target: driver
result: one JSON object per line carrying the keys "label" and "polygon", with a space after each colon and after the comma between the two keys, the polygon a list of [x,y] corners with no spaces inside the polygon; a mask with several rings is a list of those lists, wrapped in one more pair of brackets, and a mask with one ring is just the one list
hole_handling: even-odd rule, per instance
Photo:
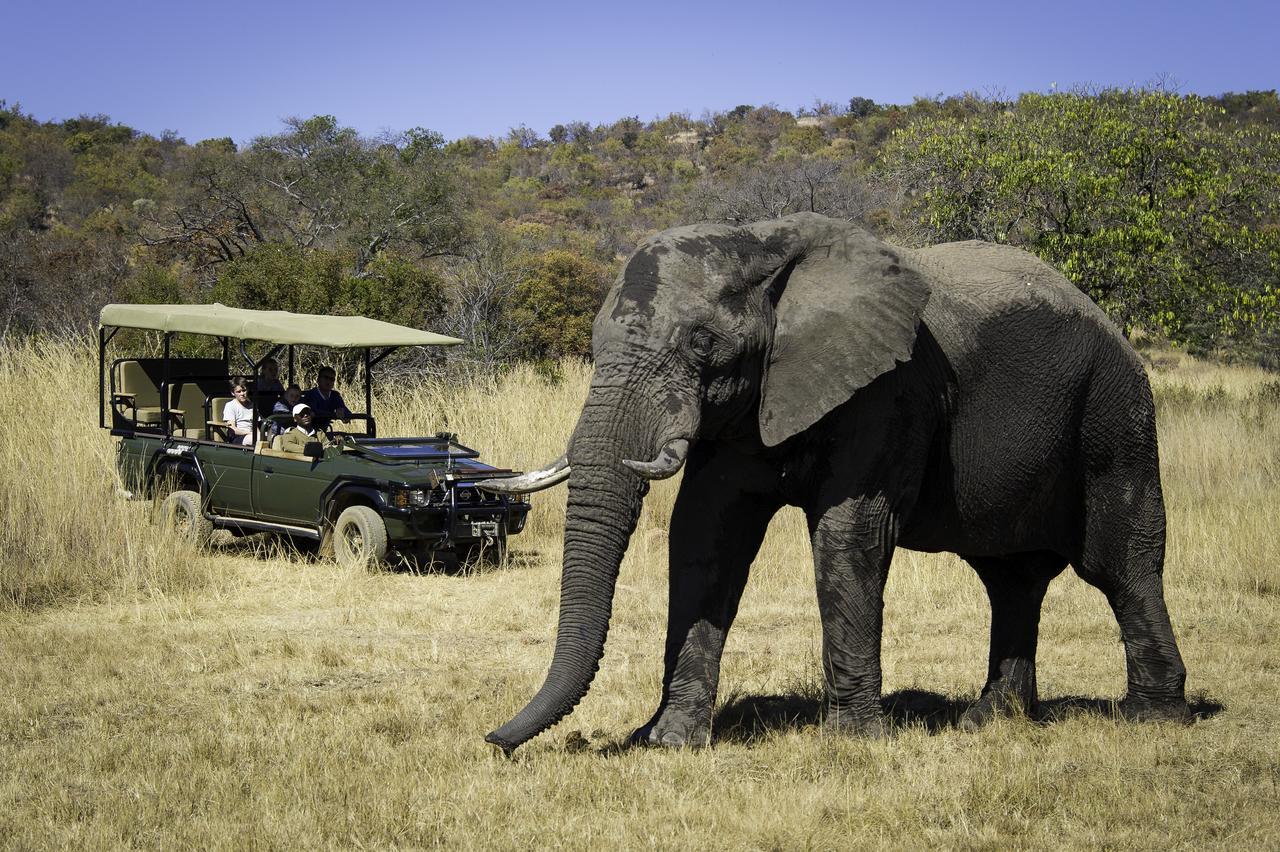
{"label": "driver", "polygon": [[281,441],[281,450],[300,454],[304,452],[306,444],[317,441],[322,442],[328,437],[324,432],[315,426],[313,413],[310,407],[305,403],[299,403],[292,408],[295,425],[284,432]]}

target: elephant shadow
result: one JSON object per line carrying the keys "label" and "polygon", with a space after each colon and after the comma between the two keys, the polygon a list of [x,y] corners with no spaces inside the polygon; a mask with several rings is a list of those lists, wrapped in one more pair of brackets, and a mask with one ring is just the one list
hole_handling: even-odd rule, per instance
{"label": "elephant shadow", "polygon": [[[800,729],[821,724],[823,700],[819,697],[798,692],[778,695],[749,695],[732,697],[718,710],[713,725],[715,742],[754,744],[774,732]],[[895,728],[922,728],[931,734],[958,728],[961,717],[973,701],[969,698],[955,698],[924,690],[906,689],[887,694],[881,700],[883,710]],[[1085,716],[1120,719],[1115,700],[1081,696],[1061,696],[1040,701],[1037,711],[1031,720],[1034,724],[1047,725]],[[1225,705],[1202,695],[1189,700],[1196,721],[1214,717],[1223,711]]]}

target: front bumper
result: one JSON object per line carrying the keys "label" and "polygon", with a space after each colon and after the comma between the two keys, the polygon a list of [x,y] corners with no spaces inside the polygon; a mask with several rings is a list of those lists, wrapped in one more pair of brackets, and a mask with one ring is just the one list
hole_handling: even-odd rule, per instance
{"label": "front bumper", "polygon": [[512,503],[494,506],[462,505],[454,506],[444,505],[389,512],[384,516],[389,538],[393,540],[419,540],[439,544],[471,544],[521,532],[525,525],[530,507],[527,503]]}

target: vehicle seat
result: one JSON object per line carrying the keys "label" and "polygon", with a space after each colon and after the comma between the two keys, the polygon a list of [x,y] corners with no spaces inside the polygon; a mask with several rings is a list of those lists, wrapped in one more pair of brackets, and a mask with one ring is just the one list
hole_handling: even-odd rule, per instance
{"label": "vehicle seat", "polygon": [[167,377],[169,390],[169,409],[174,415],[174,434],[189,437],[203,436],[203,396],[197,405],[184,387],[197,380],[205,386],[204,394],[226,391],[226,364],[221,359],[199,358],[169,358],[167,374],[164,358],[147,358],[143,359],[124,359],[115,363],[112,369],[112,403],[115,426],[122,428],[132,428],[135,422],[140,426],[159,427],[163,411],[160,390]]}
{"label": "vehicle seat", "polygon": [[271,449],[278,451],[283,451],[283,435],[276,435],[271,442]]}
{"label": "vehicle seat", "polygon": [[117,363],[118,372],[117,395],[113,400],[115,412],[131,426],[135,421],[138,425],[159,426],[162,413],[159,386],[152,378],[142,364],[137,360],[128,360]]}
{"label": "vehicle seat", "polygon": [[183,381],[175,386],[170,408],[177,416],[178,425],[174,430],[175,435],[181,434],[190,438],[205,438],[205,400],[207,396],[206,389],[194,381]]}
{"label": "vehicle seat", "polygon": [[226,404],[231,401],[232,397],[225,395],[212,397],[210,403],[210,410],[208,419],[211,421],[224,422],[222,419],[224,409]]}

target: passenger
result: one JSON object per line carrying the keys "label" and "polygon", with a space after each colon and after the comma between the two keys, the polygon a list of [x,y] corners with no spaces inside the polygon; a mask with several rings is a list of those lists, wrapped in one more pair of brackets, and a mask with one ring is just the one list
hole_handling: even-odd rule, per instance
{"label": "passenger", "polygon": [[285,390],[279,379],[279,364],[274,358],[266,358],[260,366],[256,389],[258,393],[267,394],[282,394]]}
{"label": "passenger", "polygon": [[332,420],[337,419],[348,422],[352,414],[345,405],[342,395],[334,389],[336,374],[332,367],[322,365],[317,372],[317,386],[303,394],[302,401],[311,407],[318,427],[327,430]]}
{"label": "passenger", "polygon": [[253,422],[253,410],[249,403],[249,390],[247,384],[242,380],[238,379],[232,383],[233,398],[224,405],[223,420],[237,437],[237,443],[248,445],[252,444]]}
{"label": "passenger", "polygon": [[274,403],[270,428],[272,437],[282,434],[291,427],[282,422],[285,418],[276,415],[291,415],[294,406],[300,402],[302,394],[299,384],[291,383],[285,391],[283,397]]}
{"label": "passenger", "polygon": [[282,434],[281,449],[288,452],[303,453],[307,444],[311,442],[324,441],[327,436],[314,425],[313,411],[306,403],[298,403],[292,408],[295,424]]}

